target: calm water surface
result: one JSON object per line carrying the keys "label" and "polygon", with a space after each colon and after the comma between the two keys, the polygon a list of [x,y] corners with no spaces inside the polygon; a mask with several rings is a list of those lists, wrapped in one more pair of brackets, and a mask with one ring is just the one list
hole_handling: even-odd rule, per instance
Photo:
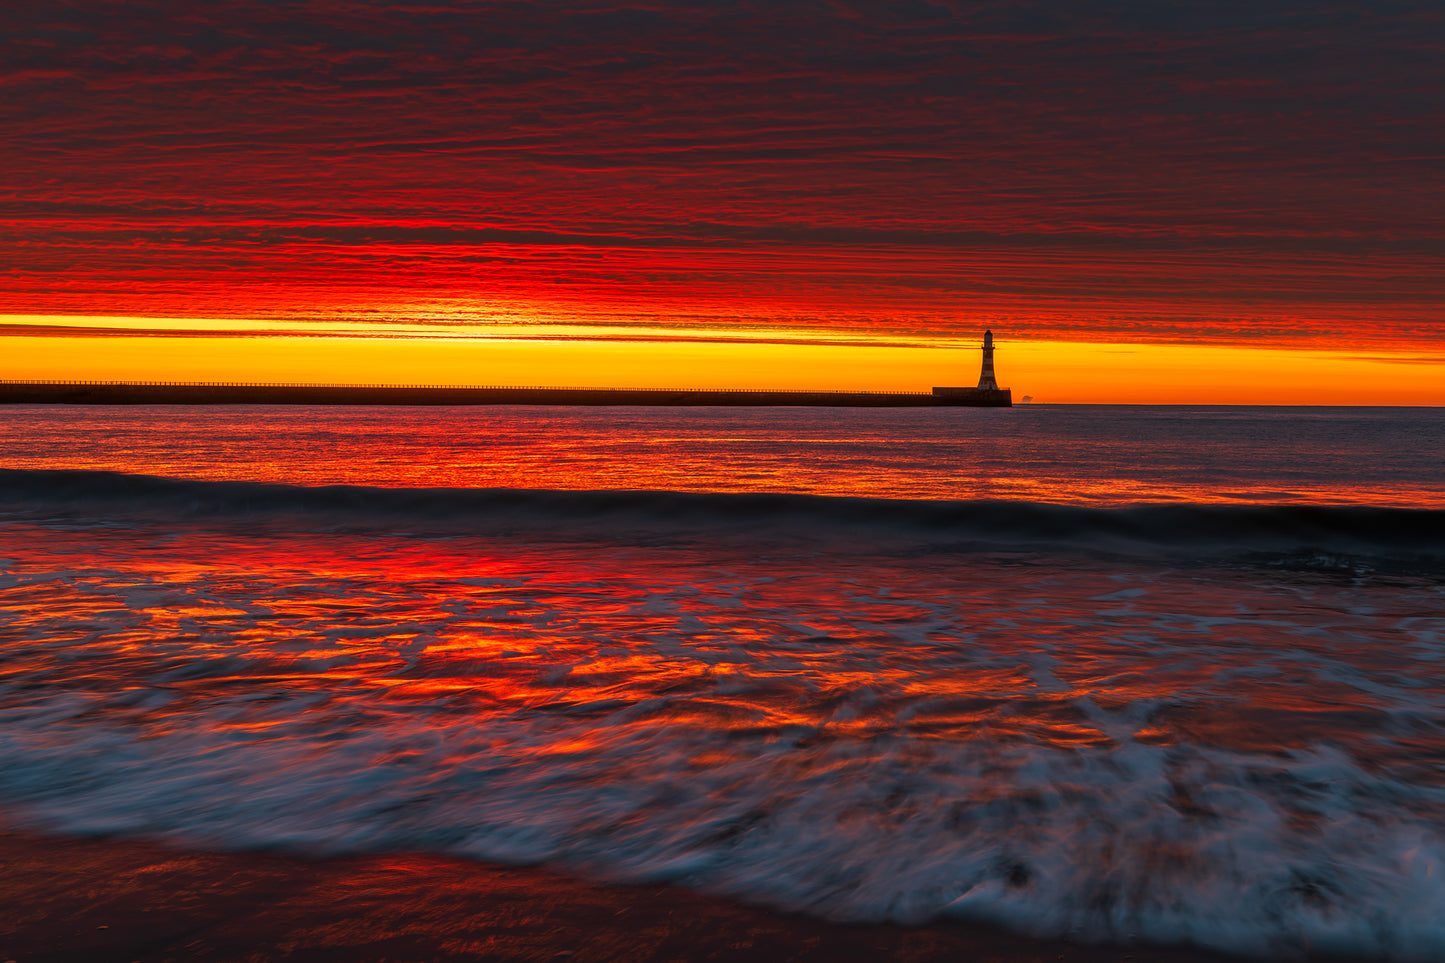
{"label": "calm water surface", "polygon": [[424,409],[35,409],[4,410],[0,464],[0,820],[54,832],[135,834],[197,845],[331,852],[406,849],[548,865],[600,880],[666,880],[762,904],[855,922],[963,917],[1079,939],[1180,941],[1269,956],[1322,948],[1408,961],[1445,957],[1445,523],[1442,519],[1441,414],[1433,410],[1020,408],[972,411]]}

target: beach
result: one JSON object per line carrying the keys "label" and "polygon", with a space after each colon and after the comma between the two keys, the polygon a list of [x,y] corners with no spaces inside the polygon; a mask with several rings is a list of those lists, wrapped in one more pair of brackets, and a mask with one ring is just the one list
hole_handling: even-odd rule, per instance
{"label": "beach", "polygon": [[536,961],[814,961],[996,961],[1000,963],[1208,963],[1228,958],[1182,947],[1098,946],[1028,939],[993,928],[955,924],[910,927],[844,925],[737,904],[669,886],[602,886],[528,867],[500,867],[421,854],[392,854],[320,859],[273,853],[194,851],[145,842],[7,833],[0,837],[0,955],[17,963],[76,963],[273,960],[414,963],[456,960]]}

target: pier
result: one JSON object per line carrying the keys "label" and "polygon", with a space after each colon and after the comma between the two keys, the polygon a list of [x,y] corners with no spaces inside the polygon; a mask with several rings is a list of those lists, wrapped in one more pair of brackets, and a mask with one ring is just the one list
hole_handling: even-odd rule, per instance
{"label": "pier", "polygon": [[936,388],[931,391],[900,392],[773,390],[586,388],[491,386],[270,384],[161,382],[0,381],[0,404],[153,405],[357,405],[422,406],[525,405],[583,406],[794,406],[827,407],[1008,407],[1013,403],[1009,389]]}
{"label": "pier", "polygon": [[316,405],[461,406],[487,405],[709,407],[758,406],[859,407],[1012,407],[1011,389],[998,387],[994,372],[992,331],[986,331],[982,347],[982,371],[977,387],[935,387],[930,391],[903,392],[725,389],[648,389],[624,388],[391,384],[349,385],[120,381],[0,380],[0,404],[153,405]]}

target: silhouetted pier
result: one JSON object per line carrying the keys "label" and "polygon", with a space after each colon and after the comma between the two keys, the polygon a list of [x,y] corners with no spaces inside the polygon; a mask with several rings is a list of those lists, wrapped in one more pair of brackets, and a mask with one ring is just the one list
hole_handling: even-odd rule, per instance
{"label": "silhouetted pier", "polygon": [[87,382],[37,381],[0,381],[0,403],[21,404],[150,405],[224,405],[228,404],[449,406],[456,405],[667,406],[996,407],[1012,405],[1010,389],[942,388],[927,392],[793,391],[701,389],[641,389],[418,385],[340,385],[101,381]]}

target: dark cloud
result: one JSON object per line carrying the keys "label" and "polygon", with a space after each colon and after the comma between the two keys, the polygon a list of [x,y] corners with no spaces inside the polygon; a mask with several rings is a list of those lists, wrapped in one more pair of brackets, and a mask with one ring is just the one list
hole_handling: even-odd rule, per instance
{"label": "dark cloud", "polygon": [[1437,337],[1445,306],[1445,14],[1437,4],[1065,3],[635,2],[499,3],[239,2],[54,2],[0,10],[0,242],[0,310],[318,314],[366,303],[436,298],[535,301],[660,318],[779,315],[793,322],[943,330],[988,314],[1032,330],[1168,337],[1196,325],[1203,336],[1352,339],[1363,325],[1379,341]]}

